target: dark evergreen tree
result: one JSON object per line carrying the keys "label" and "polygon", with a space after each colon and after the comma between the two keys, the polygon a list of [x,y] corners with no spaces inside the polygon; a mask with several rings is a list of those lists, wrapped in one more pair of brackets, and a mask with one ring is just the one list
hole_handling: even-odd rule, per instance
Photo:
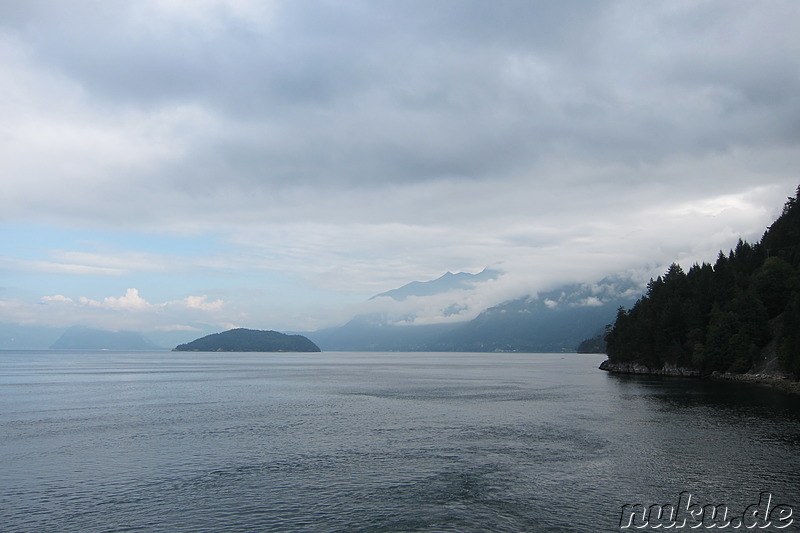
{"label": "dark evergreen tree", "polygon": [[783,312],[792,293],[797,291],[798,286],[797,273],[790,263],[779,257],[770,257],[765,260],[753,277],[754,289],[766,308],[770,318],[774,317]]}
{"label": "dark evergreen tree", "polygon": [[800,295],[795,294],[792,300],[788,306],[784,315],[782,324],[783,338],[780,347],[780,362],[785,369],[792,374],[795,379],[800,379]]}

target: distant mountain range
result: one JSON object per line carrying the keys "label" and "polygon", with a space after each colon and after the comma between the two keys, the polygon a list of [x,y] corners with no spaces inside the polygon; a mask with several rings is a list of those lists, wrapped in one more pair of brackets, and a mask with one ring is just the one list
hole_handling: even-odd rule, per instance
{"label": "distant mountain range", "polygon": [[153,350],[162,349],[144,337],[141,333],[129,331],[110,331],[80,326],[73,326],[65,331],[50,347],[50,349],[59,350]]}
{"label": "distant mountain range", "polygon": [[498,278],[503,272],[487,268],[477,274],[473,274],[461,272],[455,274],[448,272],[442,276],[434,280],[421,282],[422,281],[413,281],[399,288],[390,290],[373,296],[371,300],[382,297],[388,297],[398,301],[402,301],[412,296],[422,297],[435,295],[459,289],[469,289],[480,283]]}
{"label": "distant mountain range", "polygon": [[[641,290],[633,281],[622,278],[607,278],[595,284],[571,284],[530,297],[514,299],[485,310],[472,320],[445,324],[411,325],[393,323],[380,313],[359,315],[340,327],[304,333],[324,350],[361,351],[444,351],[507,352],[575,352],[581,342],[602,332],[606,325],[612,323],[619,307],[630,307],[641,294]],[[400,300],[411,296],[425,296],[439,294],[447,290],[495,278],[499,273],[487,270],[477,274],[448,274],[429,282],[416,282],[378,295]]]}
{"label": "distant mountain range", "polygon": [[[488,308],[479,306],[495,290],[493,286],[504,273],[488,268],[478,273],[450,272],[430,281],[415,281],[376,295],[363,303],[367,311],[357,315],[342,326],[300,333],[321,349],[327,351],[423,351],[574,352],[582,342],[603,332],[605,326],[613,322],[619,307],[630,308],[643,293],[643,287],[629,279],[621,277],[607,278],[595,283],[581,283],[565,285],[552,290],[510,300]],[[159,332],[155,343],[136,332],[114,332],[84,327],[74,327],[65,331],[54,328],[34,328],[0,323],[0,349],[76,349],[153,350],[186,342],[186,332]]]}

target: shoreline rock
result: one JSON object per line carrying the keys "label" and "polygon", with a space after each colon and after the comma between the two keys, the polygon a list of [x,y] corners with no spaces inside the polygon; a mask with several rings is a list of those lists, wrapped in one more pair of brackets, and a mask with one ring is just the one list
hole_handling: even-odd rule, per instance
{"label": "shoreline rock", "polygon": [[614,363],[606,359],[599,367],[599,369],[613,373],[647,375],[655,375],[681,377],[701,377],[700,371],[666,364],[660,368],[651,368],[643,364],[631,362],[627,363]]}
{"label": "shoreline rock", "polygon": [[789,376],[783,374],[769,373],[752,373],[740,374],[713,372],[710,378],[718,380],[751,383],[766,386],[794,394],[800,394],[800,382],[792,380]]}
{"label": "shoreline rock", "polygon": [[611,373],[626,374],[667,376],[674,377],[687,377],[748,383],[765,386],[795,394],[800,394],[800,382],[792,380],[788,375],[777,373],[750,373],[742,374],[724,373],[716,371],[709,375],[702,375],[699,371],[665,364],[662,368],[654,369],[639,363],[615,363],[605,360],[598,368]]}

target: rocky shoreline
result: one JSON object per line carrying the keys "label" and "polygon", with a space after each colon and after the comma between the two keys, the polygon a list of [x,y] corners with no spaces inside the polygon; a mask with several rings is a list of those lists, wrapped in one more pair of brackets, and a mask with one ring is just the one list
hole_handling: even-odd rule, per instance
{"label": "rocky shoreline", "polygon": [[605,360],[598,368],[602,370],[614,373],[645,375],[654,375],[684,377],[701,377],[700,372],[695,370],[666,364],[660,368],[652,368],[642,364],[633,362],[625,363],[614,363],[609,360]]}
{"label": "rocky shoreline", "polygon": [[795,394],[800,394],[800,382],[792,380],[788,376],[780,374],[758,373],[736,374],[715,372],[711,374],[711,379],[751,383],[767,386]]}
{"label": "rocky shoreline", "polygon": [[755,373],[739,374],[714,372],[709,376],[703,376],[699,371],[682,367],[673,366],[665,364],[662,368],[652,368],[639,363],[614,363],[606,359],[598,368],[611,373],[627,374],[701,378],[750,383],[767,386],[795,394],[800,394],[800,382],[792,380],[784,374],[776,373]]}

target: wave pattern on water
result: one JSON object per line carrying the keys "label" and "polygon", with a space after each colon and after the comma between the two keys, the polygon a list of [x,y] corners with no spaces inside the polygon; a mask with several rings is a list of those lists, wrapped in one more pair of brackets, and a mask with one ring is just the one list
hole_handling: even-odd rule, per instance
{"label": "wave pattern on water", "polygon": [[613,376],[596,370],[597,357],[556,354],[226,354],[204,354],[26,353],[4,352],[0,360],[0,532],[194,531],[199,532],[301,531],[354,532],[404,531],[459,532],[616,531],[623,503],[668,503],[685,489],[708,501],[723,501],[743,510],[764,489],[800,509],[800,404],[795,396],[739,384]]}

